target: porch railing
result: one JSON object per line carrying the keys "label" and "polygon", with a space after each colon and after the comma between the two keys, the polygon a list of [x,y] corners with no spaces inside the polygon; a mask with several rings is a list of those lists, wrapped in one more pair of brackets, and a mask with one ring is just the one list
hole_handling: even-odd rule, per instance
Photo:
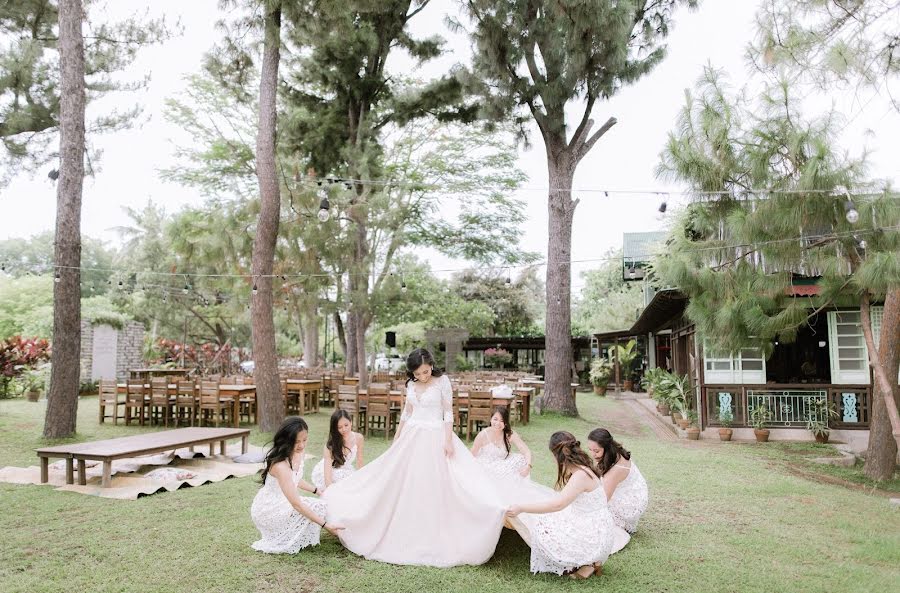
{"label": "porch railing", "polygon": [[838,412],[838,417],[828,423],[834,429],[869,429],[869,401],[871,392],[869,386],[859,385],[848,386],[828,384],[771,384],[767,385],[704,385],[702,391],[703,405],[705,413],[704,426],[722,426],[721,418],[731,415],[733,427],[749,427],[749,415],[753,408],[761,403],[767,404],[774,417],[766,424],[773,427],[805,427],[808,413],[812,408],[813,401],[825,397],[834,405]]}

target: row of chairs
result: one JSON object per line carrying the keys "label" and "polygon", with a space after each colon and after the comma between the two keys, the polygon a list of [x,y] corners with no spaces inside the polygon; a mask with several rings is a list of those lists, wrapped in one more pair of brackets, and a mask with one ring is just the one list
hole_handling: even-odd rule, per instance
{"label": "row of chairs", "polygon": [[[119,399],[118,388],[116,380],[101,380],[99,387],[99,420],[101,424],[110,417],[116,425],[120,419],[127,425],[135,420],[139,425],[163,423],[167,429],[171,421],[176,428],[183,424],[191,426],[212,423],[217,427],[221,423],[230,424],[233,420],[233,398],[220,396],[219,382],[202,380],[198,389],[193,380],[177,380],[174,394],[169,393],[168,380],[163,377],[152,377],[149,389],[141,381],[127,381],[124,401]],[[244,396],[239,399],[239,418],[246,418],[249,423],[256,414],[256,397]]]}

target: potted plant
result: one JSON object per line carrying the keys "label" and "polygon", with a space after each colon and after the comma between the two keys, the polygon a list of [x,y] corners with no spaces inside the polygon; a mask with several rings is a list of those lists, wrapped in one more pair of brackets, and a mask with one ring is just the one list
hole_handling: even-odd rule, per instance
{"label": "potted plant", "polygon": [[733,434],[733,430],[731,429],[734,419],[733,413],[730,407],[726,409],[717,408],[717,414],[719,423],[721,426],[718,430],[719,437],[721,441],[731,441]]}
{"label": "potted plant", "polygon": [[833,403],[824,398],[820,398],[813,401],[807,412],[807,417],[806,428],[812,432],[816,441],[820,443],[827,443],[828,441],[830,432],[829,421],[838,418],[838,413],[836,407]]}
{"label": "potted plant", "polygon": [[623,378],[623,391],[632,391],[634,386],[633,383],[632,366],[638,355],[637,347],[637,343],[635,339],[631,339],[624,347],[620,345],[616,345],[616,354],[619,362],[621,374]]}
{"label": "potted plant", "polygon": [[39,401],[40,394],[46,388],[46,384],[49,378],[49,363],[45,363],[33,368],[30,368],[24,371],[22,376],[23,390],[28,401],[33,402]]}
{"label": "potted plant", "polygon": [[687,429],[687,438],[690,440],[699,440],[700,430],[696,423],[698,419],[697,413],[693,409],[687,410],[687,415],[686,419],[688,423]]}
{"label": "potted plant", "polygon": [[767,403],[759,400],[750,412],[749,416],[751,425],[754,429],[754,434],[757,442],[767,442],[771,431],[764,427],[768,421],[772,419],[772,413]]}
{"label": "potted plant", "polygon": [[663,382],[670,373],[661,368],[656,367],[647,370],[642,379],[642,384],[648,395],[657,402],[657,411],[663,415],[668,415],[670,412],[668,400],[668,393],[664,387]]}
{"label": "potted plant", "polygon": [[504,366],[512,361],[512,354],[506,350],[498,347],[499,348],[489,348],[484,351],[484,361],[492,366],[492,367],[502,369]]}
{"label": "potted plant", "polygon": [[606,393],[609,381],[613,370],[608,360],[604,358],[597,358],[592,362],[589,375],[595,393],[602,396]]}
{"label": "potted plant", "polygon": [[692,402],[689,379],[687,375],[680,375],[669,373],[667,377],[661,382],[661,386],[667,393],[667,398],[669,405],[673,411],[672,416],[673,421],[685,430],[689,424],[689,413],[692,409]]}

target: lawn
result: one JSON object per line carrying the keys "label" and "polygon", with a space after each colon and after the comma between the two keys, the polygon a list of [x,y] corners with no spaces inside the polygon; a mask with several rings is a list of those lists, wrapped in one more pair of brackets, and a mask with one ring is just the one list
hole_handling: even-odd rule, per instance
{"label": "lawn", "polygon": [[[266,556],[249,549],[257,534],[249,518],[249,506],[259,484],[247,477],[124,502],[55,491],[48,487],[0,484],[3,503],[0,530],[6,534],[0,553],[0,592],[138,591],[297,592],[305,591],[388,592],[535,592],[577,590],[613,592],[886,592],[900,588],[900,513],[882,493],[821,481],[805,456],[822,456],[820,451],[805,445],[661,442],[633,416],[622,402],[580,393],[580,419],[532,415],[532,423],[520,431],[535,453],[534,478],[551,485],[556,473],[545,444],[552,431],[566,428],[582,438],[595,426],[607,426],[630,449],[651,487],[651,503],[638,532],[626,549],[609,559],[603,577],[583,582],[529,573],[529,550],[514,532],[504,531],[495,555],[485,566],[448,569],[400,567],[362,560],[343,550],[334,537],[324,535],[322,546],[290,556]],[[0,466],[37,464],[33,449],[46,443],[39,438],[45,403],[0,400]],[[97,424],[95,398],[82,398],[79,414],[79,441],[138,433],[140,428]],[[311,426],[310,452],[318,455],[326,434],[328,410],[306,417]],[[372,437],[366,445],[369,460],[386,448],[387,441]],[[823,474],[858,482],[858,470],[823,470]],[[254,432],[251,441],[262,446],[270,435]],[[881,485],[886,490],[897,490],[897,480]]]}

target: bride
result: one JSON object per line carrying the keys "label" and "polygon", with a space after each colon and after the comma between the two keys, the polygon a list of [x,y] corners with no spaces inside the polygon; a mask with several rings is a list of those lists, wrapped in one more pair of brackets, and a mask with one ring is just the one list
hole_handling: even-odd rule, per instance
{"label": "bride", "polygon": [[449,378],[434,366],[434,359],[427,349],[415,349],[407,358],[407,394],[398,429],[391,447],[374,461],[327,489],[323,497],[328,503],[328,520],[346,527],[339,537],[348,549],[369,559],[396,564],[444,567],[482,564],[493,555],[503,524],[506,506],[481,467],[453,431],[452,391]]}

